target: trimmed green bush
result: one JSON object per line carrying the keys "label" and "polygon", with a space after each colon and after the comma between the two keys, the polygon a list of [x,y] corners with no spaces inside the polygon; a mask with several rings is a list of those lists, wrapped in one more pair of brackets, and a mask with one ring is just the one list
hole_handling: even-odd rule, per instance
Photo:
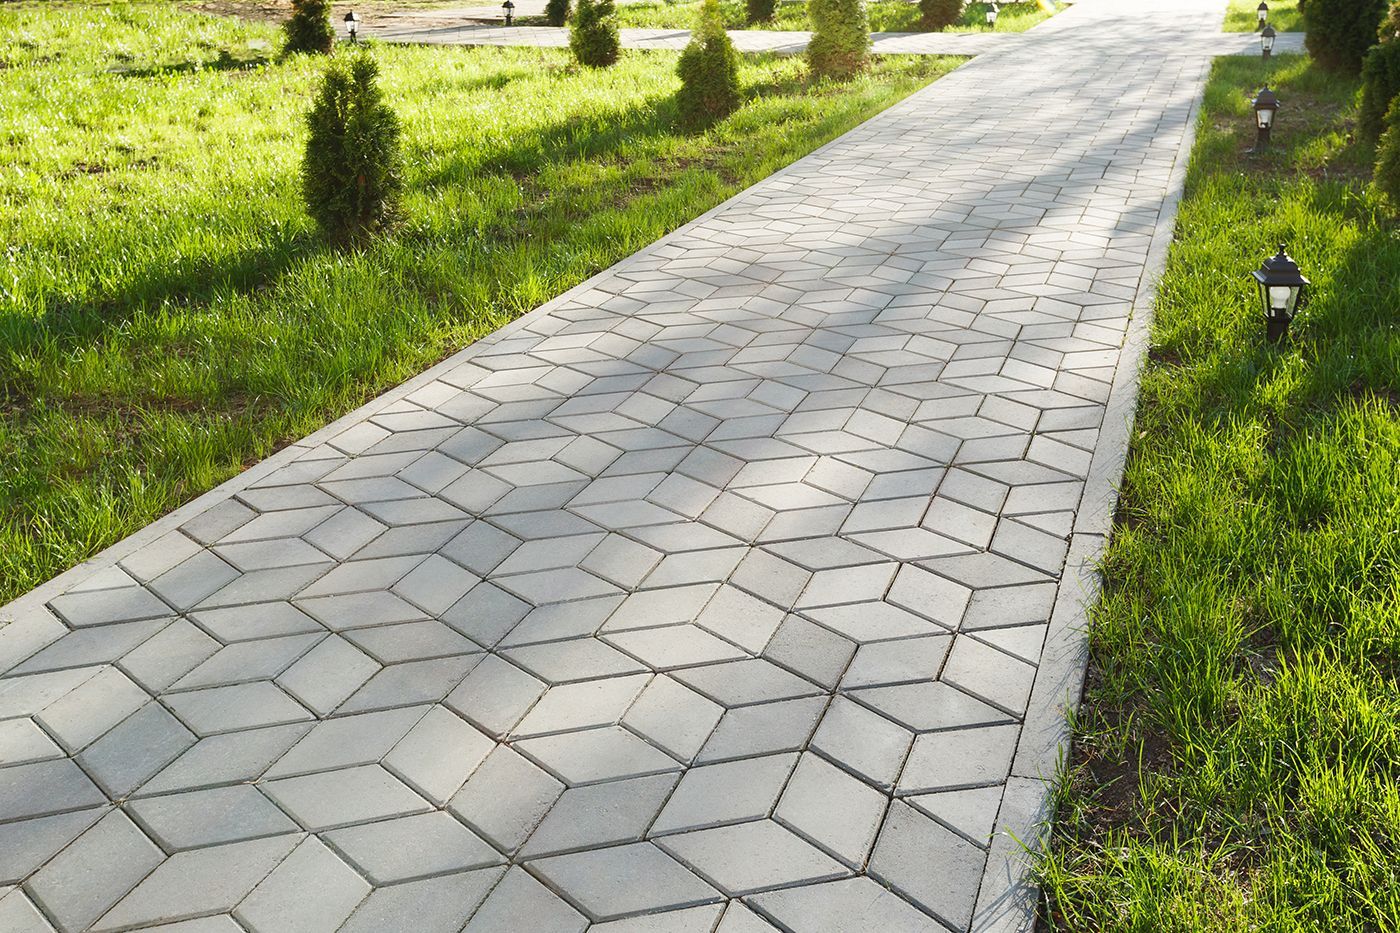
{"label": "trimmed green bush", "polygon": [[813,32],[807,51],[807,59],[812,72],[817,76],[841,79],[848,78],[864,70],[868,63],[871,42],[867,15],[862,0],[809,0],[808,13]]}
{"label": "trimmed green bush", "polygon": [[940,31],[954,24],[961,18],[963,6],[963,0],[918,0],[921,14],[920,21],[921,28],[930,31]]}
{"label": "trimmed green bush", "polygon": [[677,71],[682,83],[676,98],[682,123],[689,126],[704,126],[723,118],[737,109],[741,101],[738,71],[738,56],[726,32],[717,0],[704,0],[690,41],[679,58]]}
{"label": "trimmed green bush", "polygon": [[1391,104],[1386,119],[1386,130],[1380,141],[1377,161],[1374,172],[1374,180],[1377,188],[1385,197],[1393,208],[1400,212],[1400,97]]}
{"label": "trimmed green bush", "polygon": [[569,15],[571,0],[547,0],[544,13],[548,25],[555,27],[561,27],[565,25]]}
{"label": "trimmed green bush", "polygon": [[770,20],[774,17],[776,9],[776,0],[746,0],[746,6],[747,22],[756,23]]}
{"label": "trimmed green bush", "polygon": [[1386,116],[1391,104],[1400,92],[1400,42],[1393,39],[1373,47],[1364,60],[1362,71],[1362,92],[1358,115],[1358,133],[1363,140],[1374,143],[1384,133]]}
{"label": "trimmed green bush", "polygon": [[378,66],[366,51],[347,62],[334,60],[327,70],[316,102],[306,118],[310,132],[302,168],[303,190],[309,213],[330,241],[344,243],[388,225],[396,218],[402,167],[399,121],[378,87]]}
{"label": "trimmed green bush", "polygon": [[1382,23],[1379,30],[1379,41],[1383,43],[1389,42],[1400,38],[1400,0],[1392,0],[1388,15]]}
{"label": "trimmed green bush", "polygon": [[1309,0],[1304,17],[1307,51],[1326,70],[1355,75],[1360,72],[1365,54],[1376,41],[1380,25],[1386,13],[1387,0]]}
{"label": "trimmed green bush", "polygon": [[286,36],[284,51],[288,53],[313,53],[326,54],[331,52],[334,43],[335,33],[330,17],[331,5],[330,0],[292,0],[292,16],[284,25]]}
{"label": "trimmed green bush", "polygon": [[620,42],[613,0],[578,0],[570,26],[569,46],[578,62],[589,67],[605,67],[616,63],[620,52]]}

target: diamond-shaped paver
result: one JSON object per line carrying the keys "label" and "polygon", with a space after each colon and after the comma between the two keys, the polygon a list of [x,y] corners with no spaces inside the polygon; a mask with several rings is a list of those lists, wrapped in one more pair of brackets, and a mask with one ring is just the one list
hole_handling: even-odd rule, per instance
{"label": "diamond-shaped paver", "polygon": [[848,868],[772,820],[760,820],[659,838],[658,844],[730,895],[739,896],[773,888],[833,879],[849,874]]}
{"label": "diamond-shaped paver", "polygon": [[541,859],[532,863],[532,870],[596,921],[720,901],[722,894],[653,844],[642,842]]}

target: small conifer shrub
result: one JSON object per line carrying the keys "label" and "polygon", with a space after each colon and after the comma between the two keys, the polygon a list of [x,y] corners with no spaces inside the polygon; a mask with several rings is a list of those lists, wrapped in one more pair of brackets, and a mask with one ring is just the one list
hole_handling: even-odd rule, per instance
{"label": "small conifer shrub", "polygon": [[1386,129],[1380,141],[1378,149],[1378,157],[1374,172],[1374,181],[1377,188],[1389,203],[1392,209],[1400,214],[1400,96],[1390,106],[1386,119]]}
{"label": "small conifer shrub", "polygon": [[921,28],[928,31],[940,31],[955,24],[961,18],[963,7],[963,0],[920,0],[919,4],[921,16],[920,21]]}
{"label": "small conifer shrub", "polygon": [[318,96],[306,119],[310,131],[302,167],[303,189],[308,211],[329,240],[342,244],[389,225],[396,217],[402,170],[399,121],[378,87],[378,66],[367,52],[347,61],[333,61],[327,70]]}
{"label": "small conifer shrub", "polygon": [[746,0],[746,7],[747,21],[752,24],[771,20],[775,14],[776,6],[776,0]]}
{"label": "small conifer shrub", "polygon": [[677,103],[682,122],[689,126],[704,126],[723,118],[737,109],[741,101],[738,71],[738,56],[725,30],[717,0],[704,0],[690,41],[680,56],[676,70],[683,84],[677,94]]}
{"label": "small conifer shrub", "polygon": [[613,0],[578,0],[570,26],[569,46],[578,62],[589,67],[606,67],[616,63],[620,53],[620,42]]}
{"label": "small conifer shrub", "polygon": [[1362,71],[1362,92],[1358,115],[1358,129],[1360,137],[1369,142],[1375,142],[1385,130],[1385,119],[1391,103],[1400,93],[1400,40],[1392,38],[1373,47],[1364,60]]}
{"label": "small conifer shrub", "polygon": [[292,15],[284,26],[286,37],[284,51],[290,53],[313,53],[326,54],[331,52],[335,36],[330,17],[331,0],[292,0]]}
{"label": "small conifer shrub", "polygon": [[1360,72],[1364,56],[1376,41],[1381,24],[1386,14],[1387,0],[1310,0],[1306,6],[1304,17],[1307,50],[1314,60],[1326,70],[1353,75]]}
{"label": "small conifer shrub", "polygon": [[547,0],[545,7],[545,18],[549,26],[558,27],[564,26],[569,16],[571,0]]}
{"label": "small conifer shrub", "polygon": [[868,63],[871,42],[867,15],[862,0],[809,0],[808,13],[813,33],[806,52],[809,66],[816,76],[842,79],[851,77],[865,69]]}

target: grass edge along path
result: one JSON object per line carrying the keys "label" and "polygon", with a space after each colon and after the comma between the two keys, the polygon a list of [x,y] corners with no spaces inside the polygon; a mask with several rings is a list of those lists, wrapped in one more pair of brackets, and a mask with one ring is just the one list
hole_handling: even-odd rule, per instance
{"label": "grass edge along path", "polygon": [[[1231,0],[1226,12],[1223,28],[1224,32],[1255,32],[1259,29],[1257,16],[1258,0]],[[1297,0],[1266,0],[1269,6],[1268,20],[1278,32],[1303,32],[1302,16],[1297,9]]]}
{"label": "grass edge along path", "polygon": [[[1400,373],[1400,231],[1367,186],[1372,153],[1351,140],[1357,84],[1325,76],[1301,56],[1276,56],[1272,70],[1254,58],[1218,59],[1209,80],[1173,243],[1155,307],[1152,338],[1114,534],[1102,564],[1103,593],[1090,615],[1091,663],[1069,771],[1058,793],[1058,820],[1039,872],[1049,905],[1042,929],[1142,933],[1400,929]],[[1283,241],[1315,284],[1313,298],[1284,345],[1268,348],[1249,273]],[[1243,153],[1254,142],[1248,96],[1267,80],[1283,101],[1270,154],[1253,160]]]}
{"label": "grass edge along path", "polygon": [[0,233],[11,248],[0,260],[0,603],[14,598],[519,315],[572,287],[853,127],[955,67],[960,59],[880,58],[870,74],[847,85],[809,84],[801,58],[744,55],[741,76],[748,101],[740,111],[704,134],[681,133],[674,125],[675,53],[628,51],[612,70],[580,69],[560,50],[377,47],[387,96],[403,117],[409,163],[405,224],[395,233],[354,252],[332,252],[318,242],[300,203],[297,167],[304,138],[301,120],[323,63],[310,57],[241,67],[277,35],[271,27],[147,4],[47,7],[21,4],[0,8],[0,135]]}

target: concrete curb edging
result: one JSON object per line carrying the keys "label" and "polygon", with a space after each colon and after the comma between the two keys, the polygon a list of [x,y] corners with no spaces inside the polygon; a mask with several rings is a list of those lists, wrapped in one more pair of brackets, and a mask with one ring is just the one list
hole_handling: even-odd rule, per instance
{"label": "concrete curb edging", "polygon": [[1214,58],[1201,62],[1200,87],[1188,115],[1165,198],[1155,226],[1122,353],[1109,394],[1104,417],[1076,517],[1064,571],[1049,622],[1045,645],[996,827],[975,910],[971,933],[1030,933],[1036,926],[1041,887],[1033,881],[1036,861],[1044,854],[1055,815],[1054,794],[1063,777],[1074,735],[1069,721],[1079,708],[1089,657],[1089,612],[1096,603],[1103,583],[1099,565],[1112,533],[1119,490],[1129,451],[1140,386],[1140,377],[1149,345],[1156,289],[1165,268],[1200,121],[1204,89]]}

